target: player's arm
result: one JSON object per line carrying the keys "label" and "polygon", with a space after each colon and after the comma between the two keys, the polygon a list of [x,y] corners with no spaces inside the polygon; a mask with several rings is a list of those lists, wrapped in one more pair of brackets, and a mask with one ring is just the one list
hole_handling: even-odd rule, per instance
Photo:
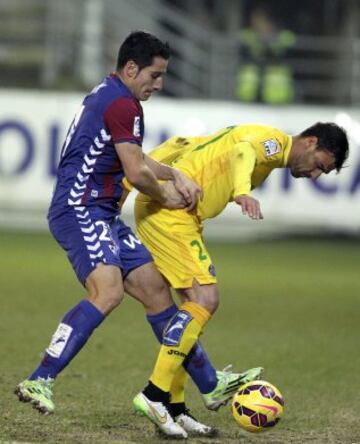
{"label": "player's arm", "polygon": [[168,208],[184,208],[186,203],[182,196],[171,188],[159,184],[155,175],[145,162],[144,155],[140,146],[134,143],[123,142],[125,143],[116,143],[115,146],[116,151],[121,161],[128,182],[138,190],[143,193],[148,195],[153,199],[159,202],[164,206]]}
{"label": "player's arm", "polygon": [[152,171],[158,179],[163,180],[169,180],[173,182],[176,189],[183,197],[187,204],[187,210],[190,211],[196,207],[199,195],[202,200],[202,190],[199,185],[194,182],[181,172],[178,170],[169,166],[159,162],[156,160],[145,154],[144,153],[144,158],[147,165]]}
{"label": "player's arm", "polygon": [[248,215],[251,219],[257,220],[263,219],[259,201],[250,195],[251,189],[251,178],[256,162],[256,152],[251,143],[245,142],[239,142],[234,148],[232,163],[232,169],[234,188],[233,198],[236,203],[241,206],[243,215]]}

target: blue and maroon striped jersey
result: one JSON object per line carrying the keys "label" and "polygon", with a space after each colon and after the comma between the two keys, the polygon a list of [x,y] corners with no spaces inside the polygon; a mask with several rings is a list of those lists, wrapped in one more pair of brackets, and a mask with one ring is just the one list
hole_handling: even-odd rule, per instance
{"label": "blue and maroon striped jersey", "polygon": [[124,174],[123,168],[115,149],[115,143],[127,142],[142,145],[144,130],[143,111],[140,103],[114,73],[107,77],[86,96],[70,127],[62,149],[57,175],[57,181],[49,211],[49,217],[56,216],[70,206],[99,206],[109,216],[118,214],[119,210],[117,203],[124,192],[122,181]]}

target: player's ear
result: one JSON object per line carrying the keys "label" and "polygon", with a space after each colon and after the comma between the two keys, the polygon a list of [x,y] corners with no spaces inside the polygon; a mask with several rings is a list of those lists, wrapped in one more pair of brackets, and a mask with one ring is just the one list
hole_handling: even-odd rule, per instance
{"label": "player's ear", "polygon": [[316,148],[318,144],[318,137],[314,136],[308,136],[307,139],[307,147],[310,148]]}
{"label": "player's ear", "polygon": [[133,79],[136,77],[139,71],[139,67],[138,66],[133,60],[129,60],[126,64],[124,68],[124,71],[127,77]]}

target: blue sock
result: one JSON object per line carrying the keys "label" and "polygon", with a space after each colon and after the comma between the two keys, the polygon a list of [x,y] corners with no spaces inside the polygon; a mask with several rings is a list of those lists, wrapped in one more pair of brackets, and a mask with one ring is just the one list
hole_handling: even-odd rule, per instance
{"label": "blue sock", "polygon": [[[201,393],[209,393],[215,388],[217,383],[216,370],[212,365],[206,353],[198,341],[197,341],[185,360],[183,365],[191,377]],[[175,314],[179,310],[175,304],[165,310],[155,315],[147,315],[147,319],[160,343],[162,343],[163,331],[168,322]]]}
{"label": "blue sock", "polygon": [[70,362],[85,344],[95,328],[103,321],[105,317],[93,304],[86,300],[83,300],[65,315],[52,338],[51,342],[40,365],[28,379],[34,380],[39,377],[44,378],[55,378]]}

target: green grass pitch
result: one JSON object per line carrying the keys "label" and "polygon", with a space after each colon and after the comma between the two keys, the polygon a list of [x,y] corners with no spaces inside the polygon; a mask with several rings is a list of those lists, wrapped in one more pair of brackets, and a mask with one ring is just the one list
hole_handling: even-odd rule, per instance
{"label": "green grass pitch", "polygon": [[[208,243],[216,267],[221,294],[221,303],[218,311],[206,329],[202,342],[218,369],[232,362],[237,370],[260,365],[267,369],[264,378],[276,385],[283,393],[285,400],[284,416],[276,428],[263,434],[255,435],[241,431],[233,419],[228,405],[216,414],[205,409],[194,385],[190,385],[187,394],[188,404],[198,418],[220,429],[219,437],[211,439],[191,439],[195,443],[298,444],[350,444],[360,443],[359,413],[360,409],[360,321],[359,240],[326,240],[302,239],[233,244]],[[128,297],[123,303],[95,333],[78,357],[59,377],[55,387],[56,414],[50,417],[43,417],[26,404],[20,403],[12,393],[15,385],[27,376],[38,363],[60,319],[84,294],[64,254],[49,235],[0,232],[0,342],[0,442],[63,443],[156,443],[161,440],[154,432],[152,425],[132,412],[132,398],[145,384],[154,362],[158,346],[145,319],[142,307]]]}

